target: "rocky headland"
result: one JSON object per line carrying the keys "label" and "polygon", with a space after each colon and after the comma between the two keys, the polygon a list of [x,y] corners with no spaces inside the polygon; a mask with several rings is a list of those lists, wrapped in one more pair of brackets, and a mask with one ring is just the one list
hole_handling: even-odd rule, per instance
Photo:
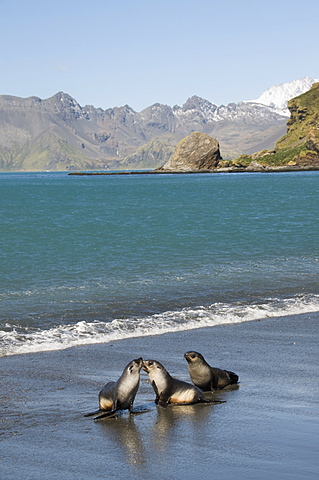
{"label": "rocky headland", "polygon": [[[263,150],[251,155],[243,155],[223,165],[225,167],[229,169],[240,169],[244,171],[272,171],[319,170],[319,83],[315,83],[309,91],[289,101],[288,106],[290,113],[290,118],[287,122],[287,133],[277,141],[276,145],[274,150]],[[218,166],[223,166],[220,162]]]}

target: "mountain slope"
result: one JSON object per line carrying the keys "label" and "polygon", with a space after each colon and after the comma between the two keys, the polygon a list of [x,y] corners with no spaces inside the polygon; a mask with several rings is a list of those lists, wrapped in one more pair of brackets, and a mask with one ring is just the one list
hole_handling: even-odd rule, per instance
{"label": "mountain slope", "polygon": [[109,108],[105,110],[91,106],[80,106],[77,101],[67,94],[60,92],[52,97],[44,100],[37,97],[23,98],[4,95],[0,97],[0,170],[56,170],[75,169],[79,170],[157,168],[166,162],[180,140],[196,130],[217,138],[223,158],[233,158],[243,153],[250,154],[259,150],[273,148],[276,142],[286,131],[286,117],[277,113],[276,109],[260,103],[249,102],[233,103],[219,106],[197,96],[190,97],[184,105],[171,107],[157,103],[137,113],[129,106]]}

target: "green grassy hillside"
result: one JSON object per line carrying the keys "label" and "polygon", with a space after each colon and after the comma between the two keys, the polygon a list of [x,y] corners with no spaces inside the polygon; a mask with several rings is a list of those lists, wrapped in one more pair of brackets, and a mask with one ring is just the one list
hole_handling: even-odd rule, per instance
{"label": "green grassy hillside", "polygon": [[312,167],[319,168],[319,83],[315,83],[309,91],[289,101],[288,106],[291,116],[287,123],[287,132],[276,144],[275,150],[270,152],[265,150],[256,153],[252,155],[244,155],[232,161],[232,165],[245,167],[250,166],[252,162],[256,162],[262,166],[267,166],[274,167],[279,166]]}

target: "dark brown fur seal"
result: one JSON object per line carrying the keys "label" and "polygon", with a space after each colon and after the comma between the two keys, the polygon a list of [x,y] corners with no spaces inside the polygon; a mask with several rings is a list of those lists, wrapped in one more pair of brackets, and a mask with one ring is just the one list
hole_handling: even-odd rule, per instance
{"label": "dark brown fur seal", "polygon": [[124,369],[122,374],[118,380],[108,382],[102,389],[99,394],[99,410],[84,415],[85,417],[99,414],[100,412],[106,412],[94,418],[96,419],[113,416],[118,410],[129,410],[130,413],[133,413],[133,403],[139,386],[140,378],[140,371],[143,365],[143,358],[139,358],[131,361]]}
{"label": "dark brown fur seal", "polygon": [[212,391],[226,387],[226,386],[238,383],[239,378],[237,374],[227,370],[211,367],[200,353],[194,351],[190,351],[183,354],[188,363],[188,368],[191,379],[195,386],[204,391]]}
{"label": "dark brown fur seal", "polygon": [[161,363],[155,360],[147,360],[143,362],[143,370],[147,372],[153,388],[156,394],[155,403],[165,407],[169,404],[174,404],[187,405],[201,402],[204,403],[224,403],[220,401],[211,401],[205,398],[202,391],[192,384],[173,378],[167,371]]}

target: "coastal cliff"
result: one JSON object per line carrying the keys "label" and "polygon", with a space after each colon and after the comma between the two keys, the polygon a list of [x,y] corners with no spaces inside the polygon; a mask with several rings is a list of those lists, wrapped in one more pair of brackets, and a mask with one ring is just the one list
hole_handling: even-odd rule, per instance
{"label": "coastal cliff", "polygon": [[252,155],[243,155],[229,163],[227,167],[238,168],[243,168],[248,170],[287,169],[293,170],[300,169],[319,169],[319,83],[315,83],[309,91],[289,101],[288,106],[290,113],[290,118],[287,122],[287,133],[277,141],[275,149],[272,151],[263,150]]}

